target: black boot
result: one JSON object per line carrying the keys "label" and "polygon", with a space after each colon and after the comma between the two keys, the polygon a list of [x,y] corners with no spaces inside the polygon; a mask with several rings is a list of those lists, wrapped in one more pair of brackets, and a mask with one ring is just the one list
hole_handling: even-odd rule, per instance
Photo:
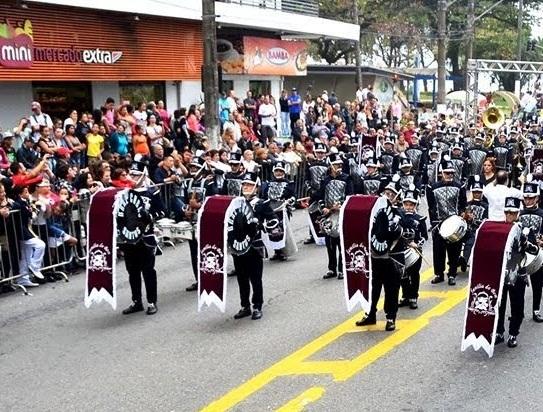
{"label": "black boot", "polygon": [[323,279],[328,279],[337,277],[337,274],[334,272],[330,270],[326,273],[327,274],[323,276]]}
{"label": "black boot", "polygon": [[394,331],[396,327],[395,326],[395,320],[393,319],[387,319],[385,329],[385,331]]}
{"label": "black boot", "polygon": [[134,313],[139,312],[144,310],[144,308],[141,302],[133,302],[129,307],[122,311],[123,314],[125,315]]}
{"label": "black boot", "polygon": [[410,299],[409,302],[409,308],[413,310],[417,309],[418,308],[418,304],[417,299]]}
{"label": "black boot", "polygon": [[339,272],[337,276],[338,279],[340,280],[344,279],[344,276],[342,272]]}
{"label": "black boot", "polygon": [[198,283],[196,282],[194,283],[188,287],[186,289],[187,292],[194,291],[196,291],[198,288]]}
{"label": "black boot", "polygon": [[355,323],[356,326],[362,326],[375,325],[376,323],[376,315],[374,314],[368,314],[366,317],[360,320]]}
{"label": "black boot", "polygon": [[435,277],[431,280],[431,284],[438,284],[444,282],[444,276],[442,275],[435,275]]}
{"label": "black boot", "polygon": [[514,348],[518,346],[517,337],[514,335],[510,335],[507,342],[507,346],[510,348]]}
{"label": "black boot", "polygon": [[254,309],[252,315],[252,320],[257,320],[261,318],[262,318],[262,310],[260,309]]}
{"label": "black boot", "polygon": [[495,345],[496,345],[500,344],[504,342],[504,335],[502,334],[497,333],[496,336],[495,341]]}
{"label": "black boot", "polygon": [[409,299],[405,298],[401,298],[399,302],[398,307],[404,307],[409,306]]}
{"label": "black boot", "polygon": [[234,314],[234,319],[241,319],[245,317],[251,316],[252,313],[250,308],[248,307],[246,308],[242,308],[235,316]]}
{"label": "black boot", "polygon": [[149,303],[146,313],[148,314],[146,315],[152,315],[156,314],[158,310],[156,304],[154,303]]}
{"label": "black boot", "polygon": [[448,284],[449,286],[453,286],[456,285],[456,278],[453,276],[449,276],[448,279]]}
{"label": "black boot", "polygon": [[534,311],[533,314],[533,318],[534,322],[539,323],[543,323],[543,318],[539,312],[540,311]]}

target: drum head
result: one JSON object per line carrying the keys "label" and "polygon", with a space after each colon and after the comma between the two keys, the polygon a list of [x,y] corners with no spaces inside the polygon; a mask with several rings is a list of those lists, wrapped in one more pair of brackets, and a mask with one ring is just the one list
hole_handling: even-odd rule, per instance
{"label": "drum head", "polygon": [[250,249],[257,232],[257,227],[256,223],[252,222],[254,215],[251,207],[245,204],[241,207],[236,209],[232,214],[228,220],[228,233],[227,240],[228,246],[232,254],[237,255],[242,255],[248,252]]}
{"label": "drum head", "polygon": [[140,240],[144,233],[146,225],[144,217],[147,216],[143,199],[139,193],[135,191],[128,191],[123,194],[119,200],[118,206],[116,212],[116,219],[118,235],[121,242],[135,244]]}

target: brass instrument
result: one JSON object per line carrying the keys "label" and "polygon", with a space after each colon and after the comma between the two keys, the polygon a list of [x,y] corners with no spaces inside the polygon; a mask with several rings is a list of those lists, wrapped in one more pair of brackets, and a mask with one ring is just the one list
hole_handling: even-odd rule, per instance
{"label": "brass instrument", "polygon": [[490,148],[494,141],[495,134],[497,130],[501,128],[505,122],[505,115],[496,107],[489,107],[483,114],[482,119],[483,123],[486,128],[490,130],[490,133],[488,133],[484,143],[484,148]]}

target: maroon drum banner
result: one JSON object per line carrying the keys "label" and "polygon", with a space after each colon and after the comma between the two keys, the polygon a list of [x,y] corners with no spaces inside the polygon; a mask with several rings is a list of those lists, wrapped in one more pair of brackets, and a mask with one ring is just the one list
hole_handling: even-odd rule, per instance
{"label": "maroon drum banner", "polygon": [[495,222],[486,220],[478,229],[472,253],[472,261],[469,274],[469,288],[461,347],[461,352],[471,346],[476,350],[483,349],[489,357],[493,356],[495,336],[499,314],[499,308],[506,271],[507,263],[514,240],[520,236],[520,230],[518,226],[503,222]]}
{"label": "maroon drum banner", "polygon": [[107,189],[96,192],[91,198],[87,219],[87,263],[86,276],[85,305],[88,309],[92,303],[107,302],[116,310],[116,234],[115,203],[120,193],[119,189]]}
{"label": "maroon drum banner", "polygon": [[197,234],[198,242],[198,311],[205,305],[210,306],[214,303],[224,314],[226,303],[227,279],[226,271],[227,261],[227,220],[231,213],[243,198],[236,198],[229,196],[214,196],[206,198],[198,214]]}
{"label": "maroon drum banner", "polygon": [[370,242],[372,226],[375,214],[381,209],[387,206],[386,199],[375,196],[356,195],[347,197],[340,211],[340,240],[343,265],[345,295],[348,311],[352,311],[358,303],[367,314],[371,310],[371,276],[372,275]]}

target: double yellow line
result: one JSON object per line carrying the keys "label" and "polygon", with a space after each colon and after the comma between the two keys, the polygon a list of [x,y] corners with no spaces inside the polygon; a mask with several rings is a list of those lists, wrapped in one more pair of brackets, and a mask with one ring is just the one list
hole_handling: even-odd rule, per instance
{"label": "double yellow line", "polygon": [[[416,318],[411,320],[397,320],[397,330],[381,341],[365,350],[351,360],[337,360],[313,361],[307,360],[336,340],[348,333],[359,333],[383,330],[384,323],[379,321],[377,325],[361,328],[355,327],[354,322],[361,314],[356,314],[293,353],[284,358],[202,409],[204,412],[229,410],[280,377],[313,374],[330,374],[336,382],[348,380],[368,366],[417,333],[430,323],[431,318],[442,316],[464,300],[466,296],[466,288],[462,289],[452,289],[445,291],[423,291],[419,293],[421,299],[440,299],[438,303]],[[325,388],[321,386],[313,386],[280,407],[277,411],[300,411],[308,404],[321,398],[325,392]],[[429,268],[421,276],[421,283],[431,279],[434,269]]]}

